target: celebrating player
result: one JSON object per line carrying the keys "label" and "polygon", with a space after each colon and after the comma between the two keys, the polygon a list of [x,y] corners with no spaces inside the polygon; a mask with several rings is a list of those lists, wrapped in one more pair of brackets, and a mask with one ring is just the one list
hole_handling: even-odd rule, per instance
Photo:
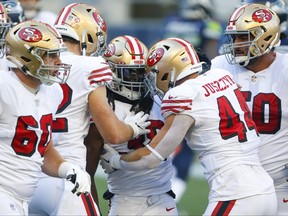
{"label": "celebrating player", "polygon": [[85,173],[77,168],[75,165],[63,160],[54,147],[51,138],[51,129],[53,117],[62,99],[62,93],[59,85],[53,83],[65,83],[69,75],[70,65],[62,64],[59,55],[65,48],[61,35],[52,27],[45,23],[33,21],[19,23],[9,31],[6,37],[7,53],[7,59],[14,65],[11,71],[0,73],[0,135],[1,143],[0,147],[1,151],[0,162],[0,196],[1,202],[0,215],[27,215],[28,209],[28,205],[34,193],[41,169],[47,174],[52,176],[72,179],[75,184],[72,191],[78,194],[85,193],[90,191],[89,179]]}
{"label": "celebrating player", "polygon": [[219,56],[212,60],[212,67],[226,69],[232,73],[235,81],[241,86],[241,90],[249,107],[252,112],[252,117],[257,126],[260,136],[261,143],[259,152],[261,163],[266,171],[270,174],[274,181],[276,191],[278,200],[278,210],[277,215],[287,215],[288,209],[288,185],[287,181],[288,177],[288,169],[287,165],[288,157],[288,148],[287,144],[288,130],[288,100],[286,91],[286,87],[288,83],[288,77],[287,72],[288,68],[286,63],[288,58],[287,54],[282,54],[275,51],[275,49],[280,43],[280,36],[281,32],[279,19],[276,13],[267,6],[260,4],[248,4],[236,9],[232,14],[230,18],[225,33],[230,37],[230,43],[224,44],[225,55]]}
{"label": "celebrating player", "polygon": [[128,154],[120,155],[107,145],[105,145],[106,152],[103,156],[106,162],[103,166],[107,172],[118,172],[118,169],[138,170],[142,168],[150,168],[158,166],[172,153],[180,142],[185,137],[189,146],[198,153],[200,161],[204,168],[204,174],[210,188],[209,202],[204,215],[275,215],[277,208],[277,202],[272,179],[262,167],[258,156],[260,139],[255,124],[252,119],[249,109],[237,85],[228,71],[217,69],[210,70],[201,75],[202,65],[192,45],[180,38],[169,38],[155,44],[149,51],[147,62],[149,75],[151,89],[156,82],[155,92],[166,93],[162,101],[161,110],[165,120],[164,126],[148,145]]}
{"label": "celebrating player", "polygon": [[[144,146],[154,137],[164,124],[164,120],[161,114],[160,108],[151,98],[144,83],[145,68],[148,51],[147,47],[140,41],[136,38],[128,35],[124,35],[112,39],[104,55],[104,57],[111,67],[113,71],[113,82],[108,87],[108,100],[119,119],[129,118],[142,111],[149,114],[149,120],[151,124],[149,127],[150,131],[147,135],[143,135],[131,140],[117,144],[111,144],[109,145],[122,155]],[[164,161],[159,166],[153,169],[134,171],[121,170],[108,174],[108,191],[104,193],[104,198],[109,199],[110,203],[109,215],[127,215],[129,210],[129,215],[175,215],[177,211],[174,194],[171,189],[172,165],[171,160],[168,158]],[[95,160],[87,163],[95,166]],[[161,179],[156,180],[159,175]],[[94,172],[90,174],[94,177]]]}
{"label": "celebrating player", "polygon": [[[61,55],[61,60],[72,65],[69,79],[65,84],[61,85],[64,96],[64,99],[56,114],[56,119],[53,123],[53,134],[55,138],[55,148],[62,154],[65,159],[78,165],[80,170],[85,170],[86,160],[86,148],[84,144],[84,138],[88,132],[91,114],[97,127],[104,139],[112,143],[117,142],[123,142],[129,140],[133,137],[146,132],[145,127],[145,123],[138,122],[139,128],[132,120],[128,125],[118,120],[109,105],[106,99],[106,83],[111,81],[112,77],[112,72],[105,60],[101,57],[92,56],[97,54],[105,48],[106,36],[106,24],[98,12],[94,7],[84,4],[75,3],[66,6],[61,11],[58,16],[55,26],[62,36],[67,48],[69,50]],[[39,180],[36,192],[30,206],[29,214],[33,214],[82,215],[98,215],[100,214],[94,201],[91,195],[71,196],[71,190],[73,186],[70,182],[66,182],[61,179],[43,175]],[[58,190],[51,190],[57,186]],[[41,198],[46,196],[46,200]]]}

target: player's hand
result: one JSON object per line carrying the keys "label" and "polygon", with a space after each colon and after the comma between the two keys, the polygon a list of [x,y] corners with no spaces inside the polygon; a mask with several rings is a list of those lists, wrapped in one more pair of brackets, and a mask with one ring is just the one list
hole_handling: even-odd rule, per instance
{"label": "player's hand", "polygon": [[137,115],[131,116],[127,116],[124,120],[124,122],[132,127],[133,131],[133,138],[135,138],[139,136],[140,135],[149,133],[150,131],[149,129],[145,129],[152,123],[149,121],[147,121],[149,115],[144,113],[145,112],[141,111],[136,114]]}
{"label": "player's hand", "polygon": [[[117,159],[119,163],[120,157],[120,156],[118,152],[113,148],[107,144],[104,144],[102,152],[100,159],[101,159],[100,164],[101,165],[103,169],[106,174],[109,174],[115,171],[116,170],[115,163],[115,162]],[[113,163],[114,161],[114,165]]]}
{"label": "player's hand", "polygon": [[90,193],[90,184],[91,186],[90,178],[86,171],[85,171],[81,169],[77,166],[73,164],[67,162],[63,162],[60,166],[58,172],[59,176],[63,178],[65,178],[73,183],[76,186],[72,189],[72,193],[76,193],[77,195],[78,196],[83,193],[86,195],[86,194]]}

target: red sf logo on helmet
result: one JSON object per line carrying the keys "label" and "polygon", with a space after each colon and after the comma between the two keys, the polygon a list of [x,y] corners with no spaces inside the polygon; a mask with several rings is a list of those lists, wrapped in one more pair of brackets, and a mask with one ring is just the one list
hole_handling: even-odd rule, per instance
{"label": "red sf logo on helmet", "polygon": [[272,15],[269,11],[264,9],[262,9],[255,11],[252,15],[252,19],[256,22],[261,23],[270,21],[272,19]]}
{"label": "red sf logo on helmet", "polygon": [[94,18],[96,22],[100,27],[102,30],[102,31],[106,32],[107,28],[106,26],[106,22],[104,20],[98,13],[94,12],[93,15]]}
{"label": "red sf logo on helmet", "polygon": [[153,66],[158,62],[159,62],[161,58],[162,58],[164,53],[164,49],[162,48],[158,48],[152,52],[149,56],[147,60],[147,64],[149,67]]}
{"label": "red sf logo on helmet", "polygon": [[20,30],[18,34],[20,39],[21,39],[27,42],[37,42],[41,41],[43,36],[42,35],[42,34],[38,29],[30,27],[26,27],[28,28],[24,28]]}
{"label": "red sf logo on helmet", "polygon": [[105,57],[110,57],[114,55],[115,53],[115,51],[116,49],[114,44],[109,44],[104,54]]}

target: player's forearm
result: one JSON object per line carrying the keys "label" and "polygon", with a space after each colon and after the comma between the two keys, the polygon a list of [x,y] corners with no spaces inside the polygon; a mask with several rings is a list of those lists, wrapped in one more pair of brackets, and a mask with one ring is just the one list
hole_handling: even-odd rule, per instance
{"label": "player's forearm", "polygon": [[122,143],[132,139],[133,135],[133,131],[131,127],[123,122],[119,120],[108,103],[106,97],[106,92],[105,87],[100,87],[90,93],[89,98],[89,107],[90,113],[96,126],[104,140],[109,143],[116,144]]}
{"label": "player's forearm", "polygon": [[121,156],[120,165],[120,169],[128,169],[130,170],[135,169],[141,166],[145,168],[153,168],[157,166],[165,159],[170,156],[172,152],[174,152],[176,148],[181,142],[183,140],[186,133],[193,124],[194,126],[194,119],[188,116],[184,115],[172,115],[167,118],[163,127],[159,132],[153,139],[149,144],[149,148],[145,147],[138,149],[132,153],[126,154]]}
{"label": "player's forearm", "polygon": [[59,167],[64,161],[63,157],[60,155],[54,147],[55,146],[51,146],[45,151],[43,163],[42,167],[42,171],[48,175],[56,177],[58,177],[58,171]]}
{"label": "player's forearm", "polygon": [[162,161],[153,154],[146,148],[142,148],[138,151],[137,149],[135,154],[133,151],[133,153],[121,156],[121,160],[119,160],[120,169],[135,171],[143,170],[148,169],[154,168],[160,165]]}

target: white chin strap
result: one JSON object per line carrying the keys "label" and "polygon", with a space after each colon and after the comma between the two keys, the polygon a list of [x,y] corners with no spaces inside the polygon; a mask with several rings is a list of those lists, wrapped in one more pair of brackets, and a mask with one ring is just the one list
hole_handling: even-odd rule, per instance
{"label": "white chin strap", "polygon": [[249,56],[238,56],[240,57],[235,57],[235,61],[240,63],[237,63],[241,66],[243,66],[243,67],[248,65],[248,64],[250,60],[248,57]]}
{"label": "white chin strap", "polygon": [[130,100],[137,100],[141,98],[141,92],[139,91],[133,91],[129,89],[124,86],[122,86],[121,92],[122,96],[123,96]]}

